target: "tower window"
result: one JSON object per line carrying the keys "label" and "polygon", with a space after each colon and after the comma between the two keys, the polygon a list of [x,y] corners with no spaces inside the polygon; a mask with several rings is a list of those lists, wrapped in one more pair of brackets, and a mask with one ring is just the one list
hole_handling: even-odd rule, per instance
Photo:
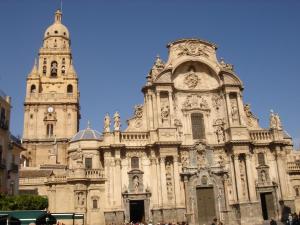
{"label": "tower window", "polygon": [[53,32],[56,34],[58,34],[58,31],[56,30]]}
{"label": "tower window", "polygon": [[134,169],[138,169],[139,167],[139,158],[137,157],[132,157],[131,160],[131,168]]}
{"label": "tower window", "polygon": [[70,83],[67,87],[67,93],[70,93],[68,94],[73,93],[73,87]]}
{"label": "tower window", "polygon": [[36,93],[36,86],[35,85],[31,85],[30,93],[31,92],[32,93]]}
{"label": "tower window", "polygon": [[65,66],[63,64],[62,69],[62,74],[65,74]]}
{"label": "tower window", "polygon": [[47,124],[47,128],[46,132],[48,137],[52,137],[53,135],[53,124]]}
{"label": "tower window", "polygon": [[88,169],[92,169],[92,158],[85,158],[85,168]]}
{"label": "tower window", "polygon": [[65,64],[65,58],[62,59],[62,64]]}
{"label": "tower window", "polygon": [[46,66],[44,64],[43,69],[43,75],[46,75]]}
{"label": "tower window", "polygon": [[43,65],[47,64],[46,58],[44,58],[43,64],[45,64]]}
{"label": "tower window", "polygon": [[56,61],[53,61],[51,64],[51,75],[52,77],[56,77],[57,75],[57,69],[58,65]]}
{"label": "tower window", "polygon": [[201,113],[192,113],[191,115],[192,131],[193,139],[205,139],[205,132],[203,116]]}

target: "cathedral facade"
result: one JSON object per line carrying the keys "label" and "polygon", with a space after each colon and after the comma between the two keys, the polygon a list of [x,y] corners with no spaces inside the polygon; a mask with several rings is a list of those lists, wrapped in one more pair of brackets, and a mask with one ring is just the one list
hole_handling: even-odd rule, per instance
{"label": "cathedral facade", "polygon": [[46,30],[39,58],[28,77],[25,104],[23,145],[27,150],[23,155],[23,168],[20,175],[20,188],[23,192],[35,191],[41,195],[48,195],[50,212],[79,212],[85,214],[85,224],[119,224],[132,221],[173,222],[185,221],[191,224],[209,224],[215,217],[229,225],[246,224],[259,224],[271,218],[281,219],[282,206],[288,207],[292,210],[298,209],[295,199],[299,194],[294,187],[300,184],[296,166],[291,138],[283,129],[279,115],[271,111],[269,128],[261,128],[257,117],[252,113],[249,105],[243,102],[243,83],[235,73],[232,65],[216,58],[217,45],[198,39],[183,39],[172,42],[167,45],[169,53],[166,63],[158,56],[143,87],[144,103],[136,106],[125,130],[120,129],[120,113],[104,116],[104,127],[101,133],[89,127],[78,132],[78,126],[80,117],[78,79],[72,63],[69,32],[61,22],[61,11],[56,11],[54,23]]}

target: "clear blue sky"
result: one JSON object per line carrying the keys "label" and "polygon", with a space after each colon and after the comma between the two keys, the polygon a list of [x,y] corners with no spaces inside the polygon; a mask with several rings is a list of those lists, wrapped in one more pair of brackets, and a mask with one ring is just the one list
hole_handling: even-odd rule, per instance
{"label": "clear blue sky", "polygon": [[[299,91],[300,75],[299,71],[300,59],[300,1],[277,0],[237,1],[224,0],[206,1],[173,0],[147,1],[140,0],[104,1],[95,1],[63,0],[63,23],[68,27],[71,34],[74,63],[80,80],[81,128],[85,127],[89,118],[94,129],[102,131],[103,119],[106,112],[112,114],[118,109],[126,127],[125,120],[131,116],[134,105],[143,102],[143,96],[140,90],[145,83],[145,77],[152,65],[156,54],[160,54],[164,60],[167,55],[166,43],[175,39],[187,37],[195,37],[211,41],[219,45],[218,56],[235,65],[235,70],[245,84],[244,102],[251,104],[253,113],[258,116],[263,127],[268,126],[269,110],[273,109],[280,114],[285,128],[293,137],[298,146],[300,142],[300,96]],[[35,58],[41,45],[44,31],[52,23],[54,11],[60,7],[60,0],[0,0],[0,88],[12,97],[13,104],[11,129],[14,134],[22,134],[23,124],[23,106],[26,76],[31,70]]]}

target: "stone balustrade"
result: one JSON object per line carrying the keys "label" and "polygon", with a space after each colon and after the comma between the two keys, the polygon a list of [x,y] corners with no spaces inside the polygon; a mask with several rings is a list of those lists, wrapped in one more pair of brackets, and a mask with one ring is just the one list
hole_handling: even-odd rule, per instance
{"label": "stone balustrade", "polygon": [[86,178],[104,178],[104,170],[102,169],[86,169],[85,174],[86,174]]}
{"label": "stone balustrade", "polygon": [[261,129],[263,130],[254,130],[250,131],[250,137],[252,141],[259,142],[269,142],[273,140],[273,137],[270,131],[266,129]]}
{"label": "stone balustrade", "polygon": [[147,132],[122,132],[121,135],[121,143],[123,143],[127,145],[130,145],[141,146],[145,145],[149,143],[149,133]]}
{"label": "stone balustrade", "polygon": [[300,173],[300,163],[294,162],[287,162],[287,167],[288,173]]}
{"label": "stone balustrade", "polygon": [[47,179],[48,178],[42,177],[36,177],[32,178],[19,178],[19,185],[37,185],[44,184],[45,181],[46,183]]}

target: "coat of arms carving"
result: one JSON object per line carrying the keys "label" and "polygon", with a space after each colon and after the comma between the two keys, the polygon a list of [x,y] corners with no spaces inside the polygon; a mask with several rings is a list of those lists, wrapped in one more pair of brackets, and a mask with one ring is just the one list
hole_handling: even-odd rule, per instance
{"label": "coat of arms carving", "polygon": [[178,56],[188,55],[191,56],[203,56],[208,57],[208,51],[207,47],[195,41],[189,41],[184,44],[180,44],[177,48],[179,51]]}
{"label": "coat of arms carving", "polygon": [[187,88],[192,88],[192,89],[196,87],[198,83],[199,79],[197,75],[193,72],[191,72],[187,74],[184,80],[184,83],[189,87]]}

